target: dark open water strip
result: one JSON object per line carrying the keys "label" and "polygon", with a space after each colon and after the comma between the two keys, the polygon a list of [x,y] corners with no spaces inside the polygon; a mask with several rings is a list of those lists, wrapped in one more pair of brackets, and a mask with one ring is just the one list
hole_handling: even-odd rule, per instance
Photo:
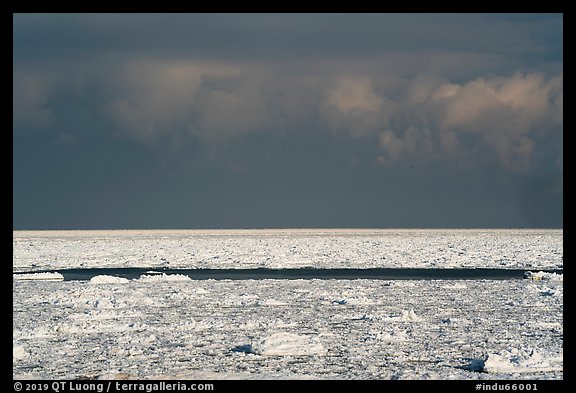
{"label": "dark open water strip", "polygon": [[[278,279],[368,279],[391,280],[476,280],[483,279],[500,280],[525,278],[527,269],[494,269],[490,268],[460,269],[384,268],[352,269],[342,269],[303,268],[281,269],[258,268],[252,269],[168,269],[146,268],[90,268],[88,269],[74,269],[52,270],[48,272],[57,272],[63,275],[65,281],[82,280],[89,280],[96,275],[107,275],[132,279],[138,278],[142,275],[164,274],[181,274],[196,280],[214,279],[219,280]],[[562,274],[563,269],[551,270],[534,270]],[[38,271],[26,273],[41,273]]]}

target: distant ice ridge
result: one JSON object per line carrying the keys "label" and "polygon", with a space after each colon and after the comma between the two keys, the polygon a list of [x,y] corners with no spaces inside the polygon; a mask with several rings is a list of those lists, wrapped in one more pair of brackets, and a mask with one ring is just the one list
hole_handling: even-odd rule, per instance
{"label": "distant ice ridge", "polygon": [[62,274],[55,272],[42,272],[44,273],[13,274],[13,280],[39,280],[58,281],[62,281],[64,278]]}
{"label": "distant ice ridge", "polygon": [[336,229],[327,230],[145,231],[13,231],[13,272],[54,270],[76,268],[114,268],[147,266],[153,269],[169,268],[295,268],[300,267],[333,268],[502,268],[534,270],[546,270],[563,268],[563,230],[401,230],[397,229],[379,230]]}
{"label": "distant ice ridge", "polygon": [[179,274],[167,274],[163,273],[161,274],[147,275],[143,275],[137,280],[144,282],[164,282],[191,281],[191,278],[185,275]]}
{"label": "distant ice ridge", "polygon": [[[187,281],[191,281],[191,278],[185,275],[177,274],[168,274],[163,273],[159,274],[149,274],[141,275],[138,281],[143,282],[168,282]],[[58,281],[62,281],[64,278],[62,274],[55,272],[48,272],[44,273],[13,274],[13,280],[39,280]],[[131,281],[125,278],[108,275],[98,275],[93,277],[88,281],[92,284],[125,284]]]}

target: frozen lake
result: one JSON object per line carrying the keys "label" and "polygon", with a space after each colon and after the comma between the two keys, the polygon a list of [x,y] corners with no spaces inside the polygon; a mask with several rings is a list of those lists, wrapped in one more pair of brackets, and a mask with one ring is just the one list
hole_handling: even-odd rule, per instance
{"label": "frozen lake", "polygon": [[[562,230],[275,230],[267,231],[47,231],[13,233],[13,272],[41,274],[14,274],[13,287],[13,378],[113,378],[368,379],[563,379],[563,274],[536,272],[563,269]],[[236,272],[311,272],[372,273],[445,271],[508,273],[515,277],[401,277],[298,277],[191,278],[192,273],[221,271]],[[85,276],[63,280],[69,270]]]}

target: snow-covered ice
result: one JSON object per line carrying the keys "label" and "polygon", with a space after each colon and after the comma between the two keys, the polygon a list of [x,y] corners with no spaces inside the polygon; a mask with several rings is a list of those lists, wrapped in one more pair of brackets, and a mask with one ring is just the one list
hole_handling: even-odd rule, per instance
{"label": "snow-covered ice", "polygon": [[484,363],[484,371],[491,373],[523,373],[546,372],[562,372],[563,361],[562,352],[557,356],[543,355],[535,350],[517,349],[515,348],[511,350],[504,350],[498,353],[489,354]]}
{"label": "snow-covered ice", "polygon": [[23,347],[24,346],[18,345],[17,346],[13,346],[13,362],[16,362],[22,360],[26,358],[27,354]]}
{"label": "snow-covered ice", "polygon": [[559,281],[563,281],[563,274],[554,273],[539,271],[535,272],[529,271],[525,273],[525,278],[533,280],[546,280]]}
{"label": "snow-covered ice", "polygon": [[[563,276],[541,274],[542,279],[490,280],[301,280],[192,280],[186,276],[152,271],[161,265],[150,262],[150,271],[135,279],[100,275],[88,281],[24,280],[14,273],[13,288],[13,377],[18,379],[153,378],[168,379],[297,379],[559,379],[563,379]],[[24,235],[15,232],[14,271],[81,267],[122,266],[142,266],[156,247],[158,257],[185,267],[215,267],[286,266],[319,257],[321,266],[329,267],[328,258],[334,258],[336,266],[387,266],[429,266],[429,261],[450,261],[441,266],[491,266],[506,255],[508,266],[530,268],[537,277],[541,269],[562,267],[562,231],[526,231],[523,239],[521,231],[437,231],[342,232],[293,232],[205,233],[192,235],[188,232],[118,235],[116,241],[110,233],[76,236],[68,233]],[[221,259],[223,266],[207,258],[208,250]],[[466,258],[452,253],[451,248],[465,249]],[[198,256],[185,263],[184,249]]]}
{"label": "snow-covered ice", "polygon": [[129,280],[125,278],[112,276],[108,275],[99,275],[92,277],[89,282],[92,284],[120,284],[127,283]]}
{"label": "snow-covered ice", "polygon": [[327,268],[397,268],[401,267],[420,268],[519,268],[547,270],[563,267],[563,241],[562,230],[471,230],[350,229],[304,230],[237,230],[203,231],[195,230],[107,231],[13,231],[13,272],[73,268],[135,267],[206,268],[287,268],[304,267]]}
{"label": "snow-covered ice", "polygon": [[316,355],[322,355],[326,352],[324,347],[317,337],[313,335],[302,335],[285,332],[278,332],[265,337],[259,341],[250,349],[255,353],[260,355],[277,356],[293,356]]}
{"label": "snow-covered ice", "polygon": [[[443,281],[313,280],[249,280],[159,281],[153,285],[145,280],[135,279],[123,284],[115,283],[97,285],[80,281],[57,282],[14,281],[14,357],[13,372],[15,378],[97,378],[107,374],[126,374],[138,379],[156,376],[187,378],[286,378],[373,379],[414,378],[469,379],[561,379],[563,338],[562,317],[563,294],[562,283],[525,280],[466,281],[466,289],[447,290]],[[372,302],[336,303],[332,300],[347,298],[353,292],[361,293]],[[525,353],[537,353],[538,358],[516,360],[507,354],[511,347]],[[554,290],[554,296],[542,296],[543,287]],[[485,369],[470,367],[473,362],[484,362]]]}
{"label": "snow-covered ice", "polygon": [[60,281],[64,279],[63,275],[57,272],[40,272],[42,273],[19,274],[13,274],[13,280],[41,280]]}
{"label": "snow-covered ice", "polygon": [[186,275],[178,274],[170,274],[160,273],[162,274],[147,275],[143,275],[140,277],[140,281],[153,283],[157,282],[161,282],[168,281],[166,282],[185,281],[189,281],[192,279]]}

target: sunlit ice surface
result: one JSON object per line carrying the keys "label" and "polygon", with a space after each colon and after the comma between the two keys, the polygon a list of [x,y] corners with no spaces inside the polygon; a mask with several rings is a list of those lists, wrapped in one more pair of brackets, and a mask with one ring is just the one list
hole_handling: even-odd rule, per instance
{"label": "sunlit ice surface", "polygon": [[[563,379],[563,275],[536,273],[540,270],[562,268],[562,230],[274,230],[270,231],[156,231],[14,232],[14,272],[28,272],[84,267],[148,267],[155,270],[130,279],[103,274],[84,281],[63,281],[55,274],[41,273],[36,280],[13,280],[13,378],[113,378],[360,379]],[[163,268],[346,268],[395,267],[446,268],[497,267],[526,269],[535,273],[519,280],[376,280],[365,279],[253,280],[193,280],[186,275],[157,273]]]}

